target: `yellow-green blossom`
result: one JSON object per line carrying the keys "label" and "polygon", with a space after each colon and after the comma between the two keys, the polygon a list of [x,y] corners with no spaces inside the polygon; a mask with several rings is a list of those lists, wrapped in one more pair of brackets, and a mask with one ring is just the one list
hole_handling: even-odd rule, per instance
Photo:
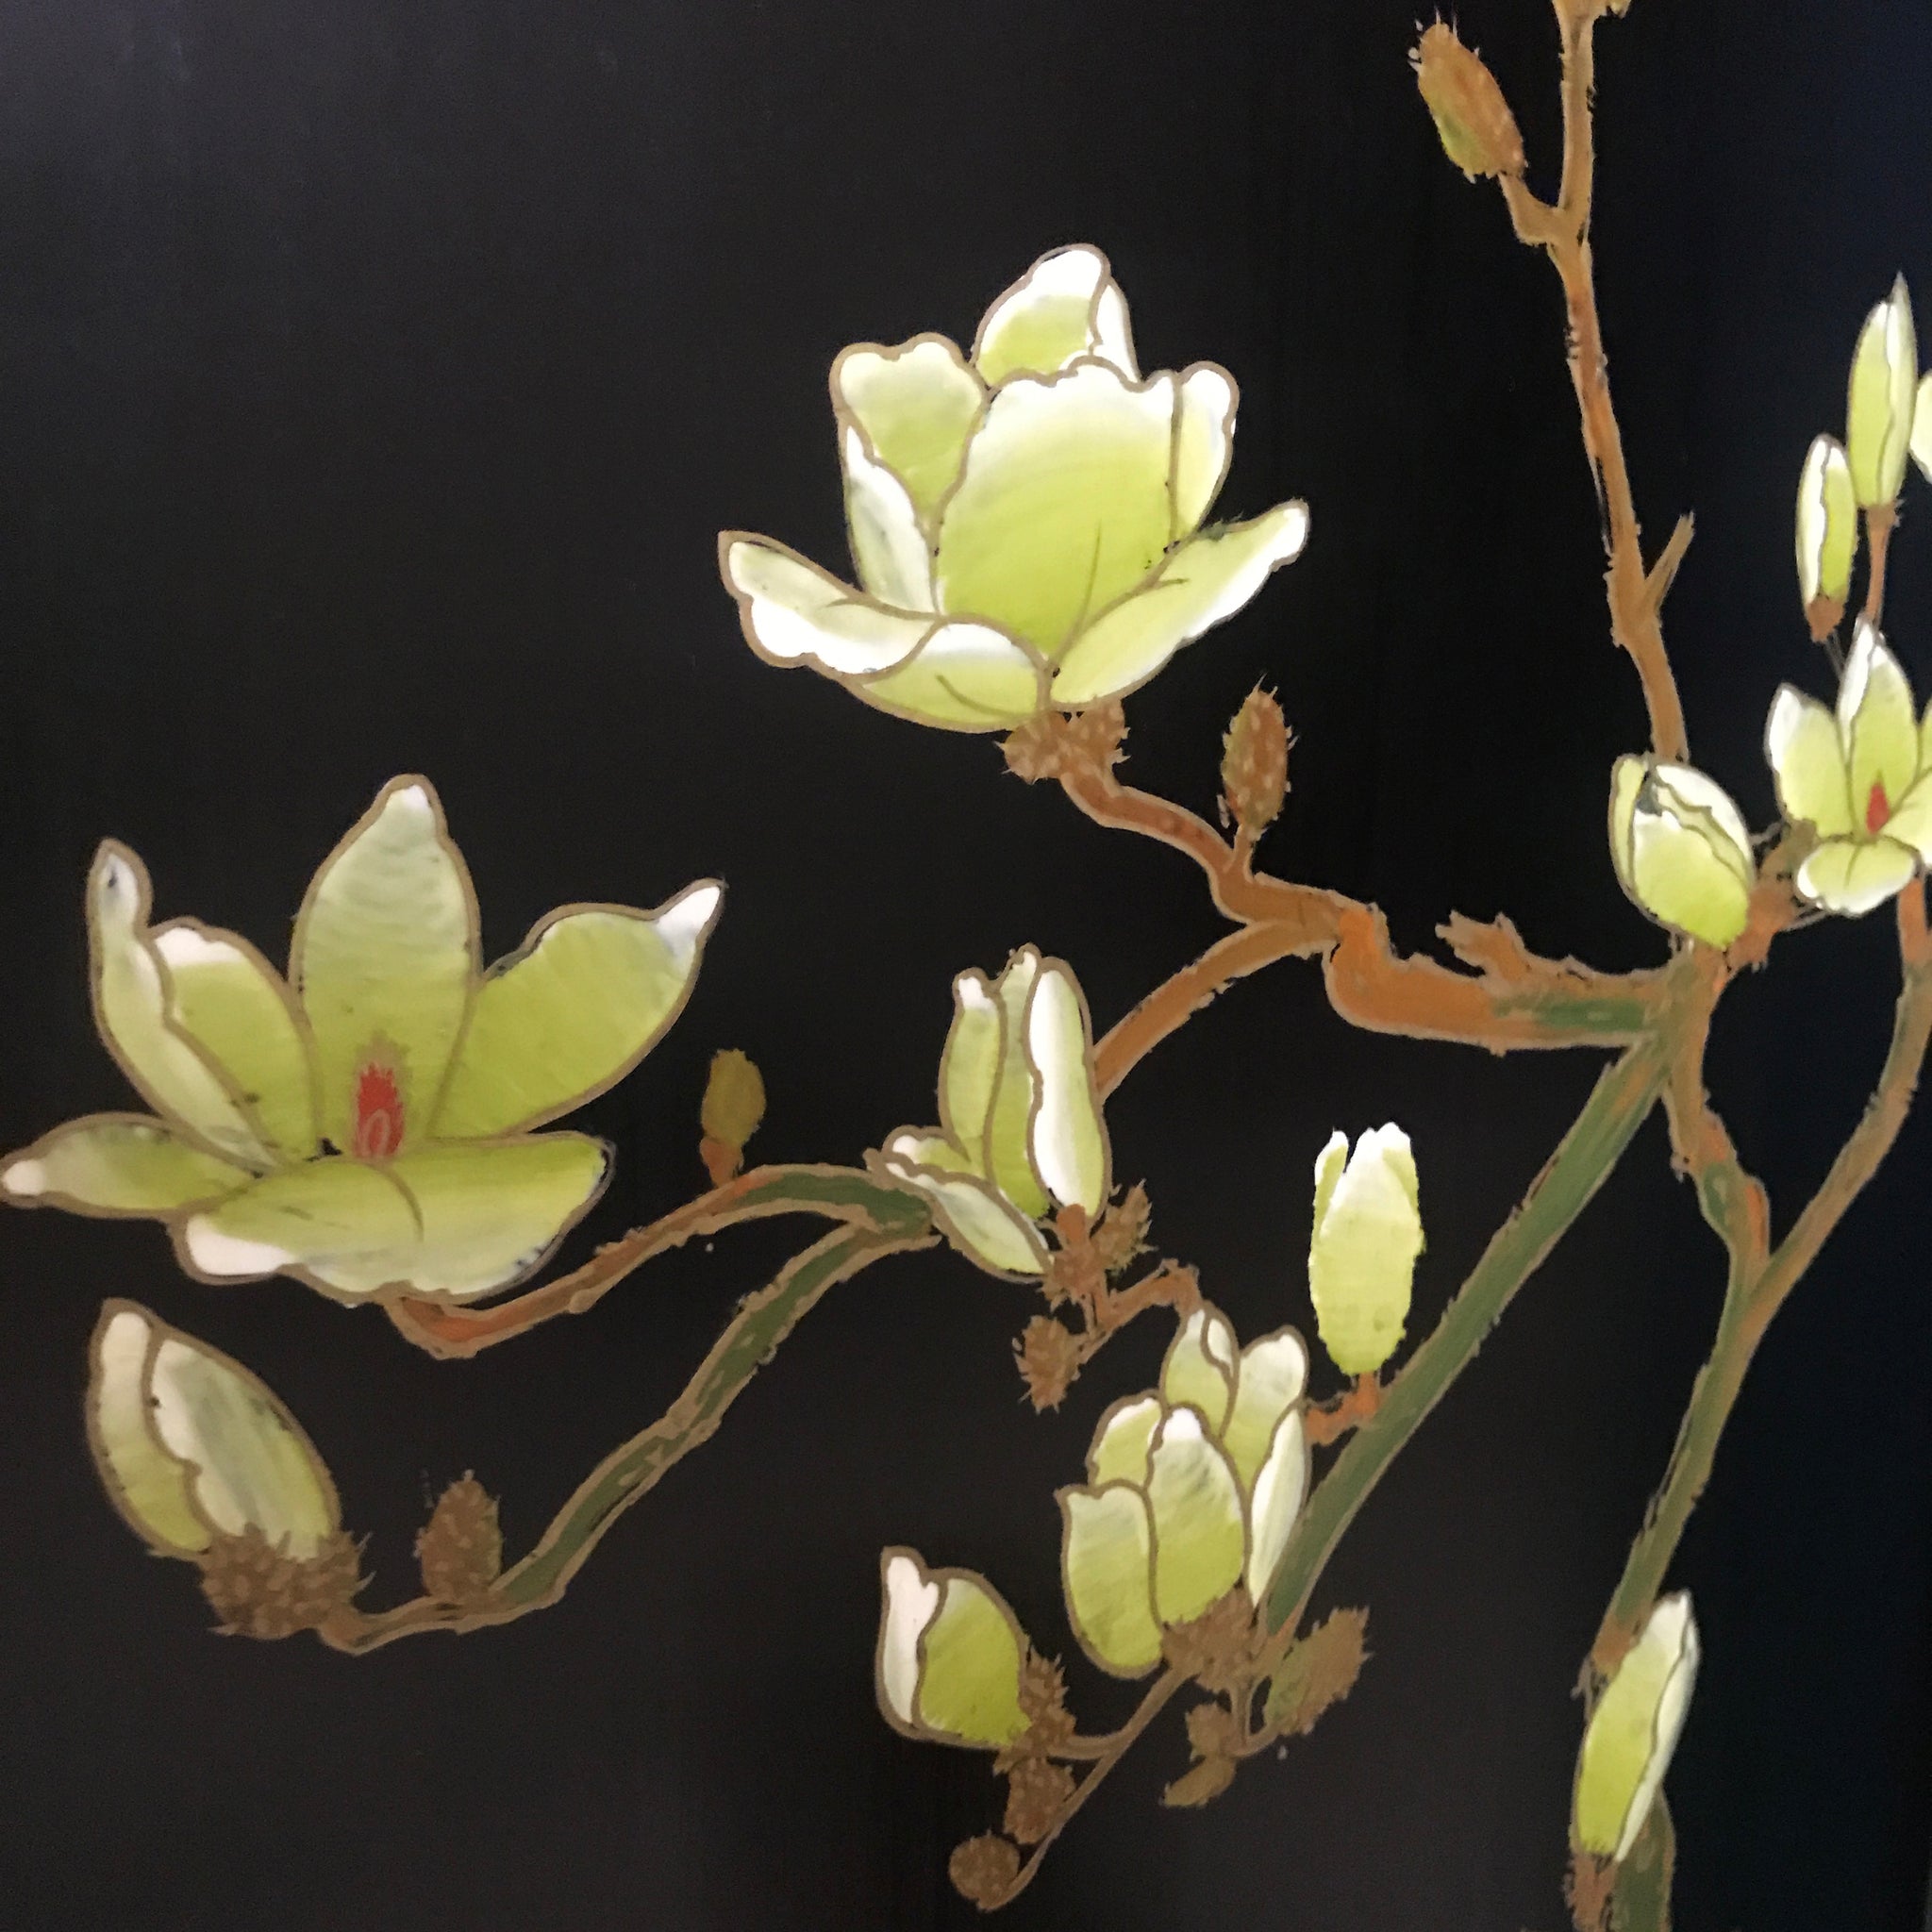
{"label": "yellow-green blossom", "polygon": [[1820,435],[1811,444],[1801,473],[1795,518],[1795,557],[1803,604],[1814,640],[1822,641],[1833,631],[1843,614],[1858,538],[1858,510],[1845,450],[1833,437]]}
{"label": "yellow-green blossom", "polygon": [[1626,755],[1613,768],[1609,813],[1609,839],[1618,878],[1634,903],[1657,923],[1723,950],[1744,930],[1756,871],[1749,832],[1738,807],[1718,784],[1691,766]]}
{"label": "yellow-green blossom", "polygon": [[875,1657],[875,1690],[881,1710],[893,1726],[911,1738],[995,1750],[1012,1740],[1027,1725],[1018,1694],[1026,1641],[1009,1607],[984,1578],[967,1570],[929,1571],[915,1550],[889,1547],[881,1557],[882,1609]]}
{"label": "yellow-green blossom", "polygon": [[1049,705],[1077,709],[1122,695],[1155,675],[1178,649],[1247,604],[1272,570],[1298,555],[1307,532],[1307,507],[1289,501],[1246,523],[1201,527],[1228,468],[1238,394],[1232,377],[1212,363],[1139,377],[1124,298],[1097,249],[1074,245],[1044,256],[986,312],[969,358],[948,338],[925,333],[891,348],[866,342],[844,350],[831,371],[856,588],[772,540],[740,531],[721,537],[720,564],[754,651],[776,665],[808,664],[878,708],[924,724],[966,731],[1009,730]]}
{"label": "yellow-green blossom", "polygon": [[1875,627],[1861,622],[1842,675],[1836,711],[1788,685],[1780,688],[1769,715],[1766,744],[1785,818],[1812,826],[1819,840],[1797,872],[1796,887],[1806,898],[1837,913],[1860,916],[1896,894],[1932,853],[1932,707],[1920,720],[1908,680]]}
{"label": "yellow-green blossom", "polygon": [[1399,1344],[1410,1304],[1414,1265],[1424,1245],[1415,1163],[1408,1137],[1392,1123],[1360,1135],[1352,1155],[1346,1136],[1337,1130],[1318,1156],[1308,1267],[1309,1287],[1322,1341],[1338,1367],[1355,1376],[1376,1372]]}
{"label": "yellow-green blossom", "polygon": [[1217,1309],[1206,1305],[1186,1320],[1168,1351],[1158,1389],[1116,1402],[1102,1417],[1088,1455],[1088,1482],[1058,1492],[1063,1517],[1062,1574],[1069,1617],[1083,1646],[1101,1668],[1126,1678],[1143,1675],[1161,1660],[1163,1627],[1194,1620],[1240,1583],[1257,1606],[1267,1592],[1306,1495],[1309,1463],[1302,1415],[1307,1363],[1307,1346],[1291,1328],[1282,1328],[1239,1350],[1233,1328]]}
{"label": "yellow-green blossom", "polygon": [[1573,1832],[1579,1848],[1596,1857],[1621,1860],[1629,1855],[1647,1819],[1682,1731],[1700,1657],[1698,1637],[1689,1595],[1680,1591],[1657,1603],[1637,1642],[1618,1665],[1591,1715],[1579,1755],[1573,1802]]}
{"label": "yellow-green blossom", "polygon": [[1902,486],[1914,424],[1919,381],[1912,309],[1903,276],[1899,276],[1887,299],[1871,309],[1857,340],[1849,380],[1845,446],[1851,478],[1859,505],[1871,508],[1891,504]]}
{"label": "yellow-green blossom", "polygon": [[244,939],[186,919],[151,926],[148,874],[125,846],[104,843],[90,874],[88,904],[94,1010],[103,1040],[155,1114],[106,1113],[69,1123],[0,1164],[0,1195],[20,1206],[55,1205],[91,1215],[156,1217],[170,1225],[182,1266],[203,1280],[225,1281],[288,1274],[345,1301],[399,1292],[465,1301],[510,1285],[539,1266],[604,1187],[609,1149],[583,1134],[528,1131],[579,1107],[632,1069],[681,1009],[723,895],[715,881],[694,884],[653,913],[604,905],[564,907],[538,923],[518,951],[481,973],[475,896],[431,786],[419,776],[394,779],[314,875],[296,924],[287,982]]}

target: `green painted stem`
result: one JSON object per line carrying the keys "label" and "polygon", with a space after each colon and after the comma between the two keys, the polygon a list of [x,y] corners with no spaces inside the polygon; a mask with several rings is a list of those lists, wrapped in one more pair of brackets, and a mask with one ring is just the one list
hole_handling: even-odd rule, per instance
{"label": "green painted stem", "polygon": [[1265,1606],[1270,1631],[1291,1633],[1333,1550],[1382,1474],[1476,1352],[1511,1299],[1597,1191],[1657,1099],[1667,1073],[1667,1048],[1656,1040],[1632,1048],[1603,1073],[1589,1100],[1516,1211],[1495,1236],[1434,1330],[1386,1391],[1375,1414],[1356,1432],[1313,1492],[1293,1533]]}

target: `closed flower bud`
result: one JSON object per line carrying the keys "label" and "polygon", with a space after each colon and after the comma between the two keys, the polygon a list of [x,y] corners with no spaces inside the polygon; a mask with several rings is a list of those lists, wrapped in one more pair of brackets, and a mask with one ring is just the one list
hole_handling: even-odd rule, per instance
{"label": "closed flower bud", "polygon": [[1613,769],[1608,829],[1614,865],[1625,891],[1645,913],[1666,926],[1721,949],[1729,946],[1745,928],[1756,871],[1749,832],[1735,803],[1715,782],[1690,766],[1626,756]]}
{"label": "closed flower bud", "polygon": [[425,1528],[418,1534],[415,1546],[425,1593],[439,1601],[458,1605],[472,1603],[488,1594],[501,1574],[503,1546],[497,1502],[471,1474],[445,1489]]}
{"label": "closed flower bud", "polygon": [[1595,1857],[1619,1860],[1628,1856],[1646,1822],[1681,1733],[1699,1661],[1698,1637],[1688,1593],[1679,1592],[1657,1603],[1637,1642],[1618,1665],[1591,1715],[1580,1752],[1574,1795],[1573,1831],[1577,1846]]}
{"label": "closed flower bud", "polygon": [[1459,41],[1452,28],[1439,21],[1424,32],[1412,58],[1420,89],[1448,157],[1469,178],[1520,175],[1525,163],[1518,126],[1495,79],[1479,57]]}
{"label": "closed flower bud", "polygon": [[701,1106],[701,1125],[704,1137],[700,1150],[714,1182],[721,1185],[739,1172],[745,1145],[762,1122],[767,1100],[758,1066],[740,1049],[726,1049],[714,1055]]}
{"label": "closed flower bud", "polygon": [[1417,1174],[1408,1137],[1391,1123],[1360,1136],[1352,1154],[1345,1134],[1335,1132],[1317,1159],[1308,1276],[1321,1339],[1336,1365],[1351,1376],[1378,1371],[1400,1341],[1410,1303],[1415,1260],[1424,1247]]}
{"label": "closed flower bud", "polygon": [[1921,377],[1917,393],[1909,447],[1912,457],[1927,478],[1932,480],[1932,373]]}
{"label": "closed flower bud", "polygon": [[1802,601],[1814,641],[1823,641],[1833,631],[1843,615],[1858,536],[1857,507],[1845,451],[1834,438],[1820,435],[1811,444],[1801,474],[1796,512],[1796,559]]}
{"label": "closed flower bud", "polygon": [[1244,701],[1226,732],[1221,771],[1226,808],[1250,841],[1257,840],[1280,813],[1288,788],[1289,730],[1279,704],[1271,693],[1257,687]]}
{"label": "closed flower bud", "polygon": [[1859,505],[1869,508],[1891,504],[1901,488],[1912,435],[1919,385],[1913,317],[1903,276],[1896,279],[1890,296],[1872,309],[1860,333],[1854,357],[1848,391],[1846,449],[1852,481]]}
{"label": "closed flower bud", "polygon": [[[326,1468],[286,1407],[251,1372],[128,1301],[108,1303],[92,1338],[87,1407],[90,1440],[100,1478],[125,1519],[159,1555],[214,1562],[218,1547],[251,1540],[266,1551],[301,1564],[335,1554],[341,1530],[337,1496]],[[235,1551],[219,1553],[229,1568]]]}
{"label": "closed flower bud", "polygon": [[882,1712],[893,1727],[913,1738],[995,1751],[1012,1742],[1028,1726],[1020,1693],[1026,1641],[1008,1606],[982,1577],[962,1570],[929,1571],[916,1551],[887,1549],[881,1558],[882,1613],[875,1657],[875,1690]]}

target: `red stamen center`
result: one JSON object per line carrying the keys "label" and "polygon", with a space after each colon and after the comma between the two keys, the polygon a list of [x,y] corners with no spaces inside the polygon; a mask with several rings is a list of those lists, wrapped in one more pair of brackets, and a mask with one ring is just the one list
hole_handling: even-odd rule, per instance
{"label": "red stamen center", "polygon": [[1882,779],[1874,779],[1871,787],[1865,812],[1865,824],[1868,834],[1877,835],[1891,816],[1891,806]]}
{"label": "red stamen center", "polygon": [[405,1120],[403,1097],[394,1069],[387,1065],[372,1061],[358,1072],[355,1093],[354,1155],[362,1159],[388,1159],[398,1152],[403,1140]]}

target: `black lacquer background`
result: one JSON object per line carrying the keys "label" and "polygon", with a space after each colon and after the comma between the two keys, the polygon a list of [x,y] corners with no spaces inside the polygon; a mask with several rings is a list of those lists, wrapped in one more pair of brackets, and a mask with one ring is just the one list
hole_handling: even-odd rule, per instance
{"label": "black lacquer background", "polygon": [[[91,1032],[80,884],[95,840],[126,839],[148,858],[163,912],[238,926],[278,955],[311,868],[399,770],[431,774],[477,877],[492,953],[553,903],[655,902],[714,871],[731,896],[679,1027],[641,1071],[590,1111],[622,1164],[592,1233],[661,1212],[699,1186],[695,1102],[711,1050],[737,1044],[763,1064],[769,1158],[849,1158],[929,1114],[949,977],[1027,939],[1066,955],[1104,1024],[1217,934],[1183,860],[1098,831],[985,741],[926,733],[756,662],[719,588],[712,541],[722,525],[765,529],[835,563],[839,491],[824,373],[847,340],[970,331],[982,305],[1041,249],[1090,238],[1122,275],[1149,367],[1213,358],[1240,377],[1242,425],[1224,508],[1304,494],[1315,512],[1306,557],[1131,705],[1133,776],[1205,808],[1221,730],[1257,675],[1277,689],[1298,732],[1293,798],[1264,856],[1386,907],[1406,947],[1455,908],[1610,966],[1660,956],[1617,891],[1601,831],[1605,777],[1642,710],[1610,645],[1553,275],[1441,158],[1408,75],[1408,8],[1321,0],[1197,8],[661,0],[18,0],[0,14],[0,1141],[127,1103]],[[944,1253],[896,1261],[838,1289],[734,1409],[719,1436],[616,1532],[561,1607],[511,1628],[358,1660],[210,1636],[191,1574],[148,1560],[98,1492],[77,1412],[101,1298],[133,1294],[254,1364],[307,1421],[370,1535],[376,1600],[408,1593],[410,1535],[438,1487],[473,1467],[504,1498],[513,1548],[612,1443],[655,1415],[734,1302],[810,1232],[741,1229],[468,1366],[412,1354],[376,1314],[345,1312],[293,1285],[204,1289],[144,1224],[8,1216],[1,1224],[0,1916],[30,1932],[924,1928],[974,1923],[943,1876],[945,1855],[992,1821],[978,1761],[891,1736],[872,1706],[876,1559],[882,1542],[987,1570],[1038,1638],[1072,1652],[1058,1606],[1054,1487],[1112,1395],[1145,1382],[1166,1323],[1143,1321],[1101,1359],[1059,1415],[1017,1403],[1008,1343],[1032,1311]],[[1170,1720],[1071,1832],[1009,1925],[1307,1931],[1555,1927],[1577,1707],[1568,1697],[1715,1318],[1722,1262],[1655,1124],[1365,1510],[1322,1601],[1368,1604],[1374,1657],[1355,1697],[1286,1759],[1256,1766],[1210,1811],[1160,1812],[1154,1799],[1186,1760]],[[1652,546],[1693,507],[1699,532],[1667,611],[1696,752],[1758,823],[1773,809],[1757,744],[1780,678],[1826,690],[1790,566],[1796,469],[1811,433],[1839,422],[1858,317],[1902,265],[1931,303],[1932,26],[1904,5],[1641,1],[1601,32],[1597,250],[1616,391]],[[1685,1932],[1916,1925],[1932,1824],[1932,1123],[1922,1115],[1774,1330],[1674,1574],[1695,1591],[1707,1658],[1671,1789]],[[1418,1326],[1440,1307],[1552,1145],[1594,1076],[1596,1056],[1495,1059],[1352,1033],[1290,962],[1234,991],[1137,1072],[1113,1105],[1117,1165],[1147,1177],[1167,1249],[1249,1330],[1306,1317],[1308,1167],[1329,1127],[1399,1119],[1415,1135],[1429,1229]],[[1889,922],[1805,932],[1725,1004],[1712,1074],[1746,1159],[1790,1216],[1855,1118],[1883,1050],[1894,976]],[[1536,0],[1474,0],[1461,13],[1523,120],[1542,187],[1553,188],[1555,34]],[[1916,479],[1895,552],[1891,639],[1932,691],[1932,564]],[[1124,1707],[1075,1669],[1095,1723]]]}

